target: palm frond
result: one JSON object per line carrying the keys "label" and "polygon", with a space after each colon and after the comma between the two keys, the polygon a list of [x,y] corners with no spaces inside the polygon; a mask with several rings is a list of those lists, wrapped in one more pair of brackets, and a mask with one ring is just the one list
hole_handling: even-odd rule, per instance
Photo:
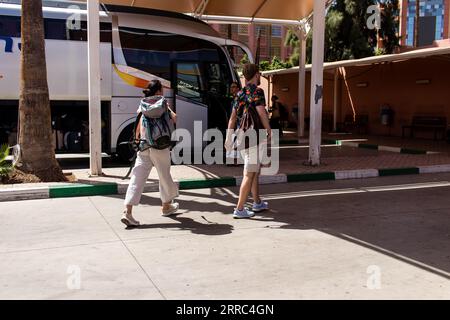
{"label": "palm frond", "polygon": [[6,144],[4,144],[0,146],[0,164],[4,162],[8,156],[9,154],[9,146]]}
{"label": "palm frond", "polygon": [[10,164],[6,163],[6,158],[8,157],[9,153],[9,146],[5,144],[4,144],[0,146],[0,177],[3,177],[9,174],[11,171],[13,167]]}

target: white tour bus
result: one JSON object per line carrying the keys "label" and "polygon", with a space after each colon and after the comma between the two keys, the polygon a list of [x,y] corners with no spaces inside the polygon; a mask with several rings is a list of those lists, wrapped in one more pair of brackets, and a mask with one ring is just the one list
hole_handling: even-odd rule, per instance
{"label": "white tour bus", "polygon": [[[203,130],[210,128],[226,129],[230,108],[229,87],[232,81],[237,81],[238,77],[230,48],[241,48],[252,61],[251,51],[243,44],[223,38],[208,24],[187,15],[164,11],[107,5],[100,5],[101,49],[102,151],[127,159],[130,155],[129,147],[120,143],[129,140],[143,88],[153,79],[160,79],[165,88],[165,94],[170,100],[178,115],[178,127],[194,132],[194,121],[202,121]],[[56,152],[79,152],[88,150],[88,112],[87,17],[86,4],[72,1],[44,1],[43,5],[46,45],[47,69]],[[0,143],[15,143],[18,113],[20,53],[21,46],[20,21],[21,9],[20,0],[0,0]]]}

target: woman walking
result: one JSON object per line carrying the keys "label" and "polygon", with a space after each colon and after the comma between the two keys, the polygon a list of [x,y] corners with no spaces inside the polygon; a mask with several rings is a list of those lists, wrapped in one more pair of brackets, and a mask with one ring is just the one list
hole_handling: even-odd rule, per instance
{"label": "woman walking", "polygon": [[[133,207],[139,204],[147,179],[153,167],[157,170],[159,178],[159,188],[162,205],[161,211],[163,216],[169,216],[177,214],[179,208],[179,204],[172,201],[178,196],[178,188],[172,178],[170,171],[171,164],[170,147],[170,133],[168,142],[167,138],[158,140],[153,139],[151,127],[156,126],[166,128],[172,128],[176,120],[176,115],[169,107],[167,101],[163,96],[161,81],[154,80],[149,83],[148,88],[144,91],[145,97],[141,102],[138,113],[142,113],[136,127],[136,136],[140,141],[140,150],[137,155],[136,163],[132,171],[131,180],[126,194],[125,203],[126,208],[122,216],[121,220],[127,227],[140,225],[139,221],[135,220],[132,214]],[[159,121],[164,121],[161,126]],[[154,117],[155,111],[158,117]],[[172,131],[167,130],[168,133]]]}

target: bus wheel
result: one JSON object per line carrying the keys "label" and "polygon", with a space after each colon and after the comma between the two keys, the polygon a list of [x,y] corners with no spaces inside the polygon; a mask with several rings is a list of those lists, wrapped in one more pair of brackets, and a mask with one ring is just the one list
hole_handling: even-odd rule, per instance
{"label": "bus wheel", "polygon": [[119,160],[126,163],[130,163],[133,157],[134,153],[134,151],[131,146],[131,145],[127,143],[132,140],[133,129],[134,125],[128,125],[122,132],[119,137],[117,147],[116,149]]}

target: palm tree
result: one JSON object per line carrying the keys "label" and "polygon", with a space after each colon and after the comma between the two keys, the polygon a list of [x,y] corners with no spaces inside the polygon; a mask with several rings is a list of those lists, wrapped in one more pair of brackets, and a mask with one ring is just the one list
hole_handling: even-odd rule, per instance
{"label": "palm tree", "polygon": [[21,56],[21,72],[19,111],[19,144],[21,148],[21,170],[35,175],[43,181],[64,181],[65,177],[56,160],[52,136],[50,103],[49,98],[45,52],[44,25],[42,7],[42,0],[22,0],[21,35],[22,39]]}

